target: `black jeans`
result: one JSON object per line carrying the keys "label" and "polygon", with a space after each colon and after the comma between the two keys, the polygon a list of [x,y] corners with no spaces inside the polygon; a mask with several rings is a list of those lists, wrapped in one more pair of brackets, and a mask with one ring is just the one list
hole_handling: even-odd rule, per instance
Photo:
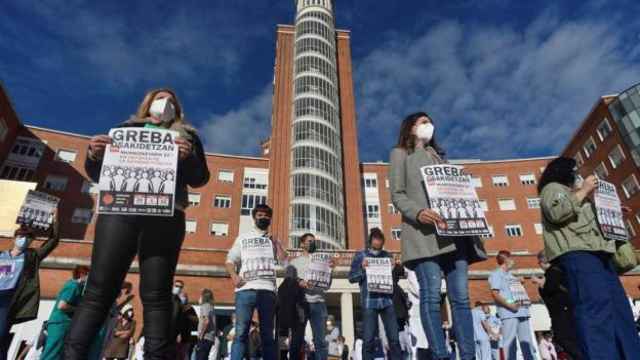
{"label": "black jeans", "polygon": [[90,345],[103,324],[110,309],[118,295],[125,277],[135,256],[138,255],[140,271],[140,285],[139,289],[144,315],[145,359],[175,359],[175,337],[173,337],[172,310],[172,283],[180,250],[185,234],[185,217],[184,212],[176,210],[173,217],[100,215],[97,220],[90,272],[84,296],[75,313],[65,343],[64,360],[87,360]]}

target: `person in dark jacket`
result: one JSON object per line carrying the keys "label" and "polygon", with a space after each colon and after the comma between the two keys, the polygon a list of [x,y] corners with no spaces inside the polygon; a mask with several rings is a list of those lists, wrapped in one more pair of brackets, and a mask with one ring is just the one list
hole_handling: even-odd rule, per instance
{"label": "person in dark jacket", "polygon": [[[145,360],[175,358],[175,340],[172,324],[172,283],[185,231],[185,210],[188,205],[188,186],[195,188],[204,186],[210,179],[202,144],[195,129],[185,122],[181,105],[175,93],[169,89],[157,89],[147,93],[135,116],[116,127],[127,128],[166,129],[178,132],[179,136],[175,141],[179,154],[176,177],[166,181],[175,181],[175,210],[172,217],[133,215],[98,215],[91,262],[93,268],[88,280],[85,296],[75,314],[65,346],[65,359],[86,360],[91,340],[98,331],[116,297],[133,259],[138,255],[140,270],[140,296],[143,306]],[[106,147],[112,140],[108,135],[97,135],[90,140],[85,169],[94,182],[99,182],[102,163]]]}
{"label": "person in dark jacket", "polygon": [[289,358],[295,359],[299,357],[299,352],[302,344],[294,346],[293,342],[295,333],[304,333],[304,328],[306,323],[302,306],[304,302],[304,291],[298,284],[296,269],[291,265],[286,268],[285,278],[279,287],[277,293],[276,311],[277,327],[279,337],[290,338],[289,347],[289,351],[281,351],[279,359],[287,359],[287,352],[289,352]]}
{"label": "person in dark jacket", "polygon": [[575,320],[566,283],[566,277],[559,265],[550,264],[547,259],[545,254],[542,250],[538,255],[539,266],[544,270],[544,278],[539,278],[535,277],[531,279],[539,288],[539,292],[549,312],[551,320],[551,326],[554,336],[554,341],[560,345],[565,352],[570,355],[572,360],[579,360],[583,358],[582,354],[579,347],[575,331]]}
{"label": "person in dark jacket", "polygon": [[27,226],[22,225],[14,234],[15,239],[13,249],[0,252],[0,273],[2,279],[0,283],[0,360],[6,359],[9,345],[9,331],[13,325],[36,319],[40,301],[40,292],[39,269],[41,263],[57,246],[59,242],[59,224],[56,211],[54,212],[54,220],[49,230],[48,239],[37,250],[29,247],[35,237],[35,232]]}

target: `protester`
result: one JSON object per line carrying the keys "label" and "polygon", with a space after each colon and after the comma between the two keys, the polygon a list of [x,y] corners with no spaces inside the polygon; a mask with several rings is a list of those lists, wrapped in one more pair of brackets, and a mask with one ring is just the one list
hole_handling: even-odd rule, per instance
{"label": "protester", "polygon": [[178,353],[177,358],[182,359],[189,360],[195,346],[198,340],[197,336],[192,334],[197,333],[199,318],[197,313],[194,308],[189,302],[188,295],[183,291],[179,296],[180,303],[181,307],[175,311],[179,311],[177,329],[178,344],[177,348]]}
{"label": "protester", "polygon": [[576,332],[578,341],[585,359],[636,359],[640,353],[640,339],[634,325],[632,312],[629,306],[624,289],[612,263],[612,255],[616,250],[616,242],[605,240],[598,225],[593,204],[589,198],[598,186],[598,181],[594,175],[587,176],[581,184],[577,184],[576,161],[570,158],[560,157],[550,162],[543,173],[538,186],[541,200],[545,253],[549,261],[562,269],[566,277],[570,301],[574,310]]}
{"label": "protester", "polygon": [[125,280],[121,286],[121,290],[115,302],[112,307],[105,323],[97,335],[91,347],[89,359],[94,360],[100,360],[105,357],[104,353],[109,341],[105,340],[111,339],[122,313],[124,313],[126,308],[131,306],[130,302],[135,297],[132,293],[133,286],[131,282]]}
{"label": "protester", "polygon": [[575,319],[571,305],[569,292],[567,288],[566,277],[560,266],[549,263],[543,250],[538,255],[538,261],[539,265],[544,271],[544,278],[532,278],[533,282],[539,287],[539,292],[548,310],[551,320],[551,328],[554,334],[554,341],[559,344],[566,353],[570,355],[572,360],[579,360],[583,358],[576,338]]}
{"label": "protester", "polygon": [[62,358],[64,346],[64,340],[68,333],[71,325],[72,317],[82,297],[87,277],[89,273],[89,267],[82,265],[78,265],[73,269],[72,278],[65,283],[56,298],[54,306],[47,323],[47,339],[40,360],[58,360]]}
{"label": "protester", "polygon": [[[93,268],[84,298],[76,312],[65,347],[65,359],[86,360],[91,341],[102,325],[111,305],[116,298],[122,282],[134,257],[138,255],[141,276],[140,291],[144,314],[145,357],[149,360],[167,358],[173,350],[171,307],[171,288],[177,262],[185,232],[185,210],[188,205],[187,186],[198,187],[205,185],[210,177],[202,146],[195,129],[185,122],[181,106],[174,92],[168,89],[158,89],[147,93],[136,115],[118,127],[153,128],[171,129],[178,132],[180,137],[175,141],[179,148],[179,156],[174,215],[170,217],[131,215],[98,215],[91,262]],[[93,182],[99,182],[100,171],[106,145],[112,141],[107,135],[101,135],[91,138],[85,168]]]}
{"label": "protester", "polygon": [[[324,338],[325,345],[328,345],[328,354],[334,356],[341,356],[341,350],[338,346],[337,341],[340,336],[340,329],[336,326],[335,319],[333,315],[326,316],[326,324],[325,322],[326,330],[326,334]],[[318,347],[315,340],[313,340],[316,351],[316,356],[318,356]],[[324,359],[321,356],[320,359]]]}
{"label": "protester", "polygon": [[268,238],[273,248],[274,262],[276,258],[283,263],[288,257],[279,240],[273,238],[268,234],[272,216],[272,209],[267,205],[259,204],[252,211],[255,228],[245,234],[241,234],[235,241],[227,256],[226,267],[235,287],[236,327],[235,332],[236,336],[232,346],[231,360],[240,360],[244,354],[248,345],[250,323],[254,309],[258,312],[264,360],[275,360],[277,349],[273,333],[274,326],[273,322],[275,309],[276,293],[275,271],[270,279],[261,278],[246,280],[241,276],[243,267],[248,268],[247,259],[243,259],[243,251],[241,251],[243,244],[257,238]]}
{"label": "protester", "polygon": [[285,270],[285,277],[277,292],[277,301],[276,308],[278,333],[279,337],[290,339],[288,348],[280,351],[280,359],[283,360],[287,359],[287,353],[289,359],[298,359],[301,353],[304,340],[304,336],[306,321],[304,306],[306,302],[303,288],[299,286],[298,273],[294,266],[289,265]]}
{"label": "protester", "polygon": [[485,307],[488,308],[487,305],[477,301],[474,308],[472,311],[472,315],[474,327],[474,334],[476,353],[476,360],[492,360],[491,343],[491,336],[494,335],[488,321],[487,314]]}
{"label": "protester", "polygon": [[[291,357],[295,354],[299,354],[302,341],[304,337],[304,331],[308,321],[311,326],[315,348],[315,357],[317,360],[326,359],[328,352],[328,344],[325,338],[325,325],[327,321],[328,314],[325,302],[325,291],[321,289],[313,288],[304,280],[304,276],[311,261],[310,255],[315,252],[316,247],[314,234],[308,233],[301,236],[299,243],[302,250],[302,255],[291,260],[290,265],[295,268],[299,286],[304,289],[304,301],[303,305],[304,313],[304,317],[300,326],[298,326],[292,334],[292,345],[290,351]],[[333,261],[331,266],[334,267]]]}
{"label": "protester", "polygon": [[540,354],[541,360],[558,360],[558,356],[555,348],[553,344],[551,334],[547,332],[543,334],[539,337],[539,344]]}
{"label": "protester", "polygon": [[198,341],[196,349],[196,360],[207,360],[215,342],[216,332],[216,322],[213,292],[209,289],[203,289],[201,294],[199,314],[198,333]]}
{"label": "protester", "polygon": [[398,143],[391,153],[389,175],[391,196],[394,206],[401,212],[403,221],[401,238],[402,252],[402,259],[405,266],[415,271],[420,285],[421,311],[422,324],[435,359],[448,359],[450,355],[441,329],[442,323],[440,304],[441,278],[445,276],[454,319],[454,324],[462,360],[472,359],[475,355],[473,332],[473,324],[469,302],[468,279],[468,264],[487,259],[480,237],[444,237],[436,234],[436,226],[443,226],[442,218],[435,211],[428,209],[428,202],[420,167],[444,163],[444,152],[435,141],[433,120],[425,113],[415,113],[406,117],[401,125]]}
{"label": "protester", "polygon": [[408,287],[408,298],[411,305],[409,309],[409,325],[412,341],[411,360],[431,360],[431,355],[429,349],[428,342],[420,316],[420,287],[415,272],[406,268]]}
{"label": "protester", "polygon": [[337,337],[338,348],[340,348],[341,349],[339,359],[342,360],[348,360],[349,358],[349,349],[347,345],[346,344],[346,339],[341,335]]}
{"label": "protester", "polygon": [[498,315],[502,322],[502,345],[507,360],[516,360],[518,345],[515,341],[519,342],[522,355],[525,360],[531,360],[535,359],[535,345],[531,336],[530,313],[530,300],[520,280],[513,275],[511,271],[515,265],[515,261],[511,257],[510,251],[500,250],[496,258],[499,267],[490,274],[489,281],[491,291],[498,310]]}
{"label": "protester", "polygon": [[490,328],[489,336],[490,340],[492,360],[500,360],[500,356],[502,324],[501,320],[495,315],[491,313],[491,308],[486,304],[483,305],[483,310],[485,313],[486,321]]}
{"label": "protester", "polygon": [[398,321],[393,307],[392,294],[368,292],[366,269],[368,262],[367,258],[391,258],[391,256],[387,251],[383,250],[384,242],[384,235],[379,228],[373,228],[370,232],[368,242],[368,248],[364,250],[357,252],[353,259],[348,277],[350,283],[358,283],[362,300],[362,310],[364,341],[364,360],[371,360],[375,358],[376,342],[376,338],[378,335],[378,317],[381,317],[389,343],[390,351],[390,358],[395,359],[400,359],[401,355],[399,340]]}
{"label": "protester", "polygon": [[120,315],[115,327],[114,331],[110,339],[108,339],[104,354],[104,358],[109,359],[116,359],[121,360],[128,359],[131,340],[135,332],[136,322],[134,319],[134,313],[133,308],[129,308],[121,315]]}
{"label": "protester", "polygon": [[46,340],[47,334],[47,321],[43,321],[40,332],[31,340],[27,341],[26,345],[19,355],[18,354],[17,360],[36,360],[40,359]]}
{"label": "protester", "polygon": [[0,360],[6,359],[9,348],[9,331],[13,325],[36,319],[40,301],[40,287],[39,270],[41,262],[56,248],[59,242],[59,226],[57,209],[54,213],[54,219],[49,230],[48,238],[37,250],[28,246],[33,242],[36,232],[23,224],[15,231],[13,249],[0,252],[0,260],[6,264],[12,264],[10,272],[4,270],[0,271],[0,320]]}

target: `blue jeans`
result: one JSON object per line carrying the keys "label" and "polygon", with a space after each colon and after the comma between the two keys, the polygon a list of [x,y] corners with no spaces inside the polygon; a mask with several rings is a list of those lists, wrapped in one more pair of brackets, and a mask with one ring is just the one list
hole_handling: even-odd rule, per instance
{"label": "blue jeans", "polygon": [[535,355],[535,346],[532,339],[530,322],[528,317],[520,317],[516,318],[508,318],[502,320],[502,346],[505,352],[505,356],[507,360],[517,360],[517,344],[519,343],[523,358],[526,360],[533,360],[537,358]]}
{"label": "blue jeans", "polygon": [[376,349],[376,339],[379,335],[378,319],[379,315],[382,321],[389,346],[388,359],[401,359],[401,351],[399,339],[398,323],[393,304],[382,309],[371,309],[363,308],[363,318],[364,336],[363,340],[364,344],[364,360],[371,360],[375,359]]}
{"label": "blue jeans", "polygon": [[449,359],[449,355],[442,326],[441,309],[441,284],[443,272],[446,278],[447,288],[453,316],[453,328],[462,360],[475,359],[475,348],[473,322],[469,302],[468,279],[468,264],[464,250],[464,246],[459,246],[459,251],[431,258],[425,259],[416,265],[415,271],[420,287],[420,315],[423,327],[433,354],[434,359]]}
{"label": "blue jeans", "polygon": [[583,251],[575,251],[564,254],[556,260],[565,271],[570,298],[574,309],[578,342],[582,350],[585,360],[598,360],[602,359],[613,360],[619,359],[624,360],[637,359],[640,353],[640,339],[636,331],[632,313],[625,291],[620,282],[619,278],[612,265],[610,255]]}
{"label": "blue jeans", "polygon": [[235,293],[235,304],[236,324],[235,328],[236,336],[232,346],[231,355],[231,360],[242,360],[248,347],[248,335],[254,310],[257,309],[259,320],[259,327],[264,360],[276,360],[276,344],[273,333],[274,327],[274,313],[276,296],[273,291],[263,290],[244,290]]}

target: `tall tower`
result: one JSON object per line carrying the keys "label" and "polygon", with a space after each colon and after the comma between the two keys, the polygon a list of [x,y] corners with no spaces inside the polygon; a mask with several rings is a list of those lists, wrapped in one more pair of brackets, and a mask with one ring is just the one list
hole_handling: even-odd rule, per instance
{"label": "tall tower", "polygon": [[[349,39],[348,31],[335,31],[333,0],[296,0],[295,26],[278,25],[272,121],[272,135],[270,145],[270,190],[269,199],[275,211],[274,222],[274,235],[281,238],[289,237],[289,247],[298,247],[298,236],[309,232],[315,234],[320,249],[345,249],[349,238],[362,238],[364,228],[357,147]],[[346,219],[346,212],[355,217],[354,221]]]}

